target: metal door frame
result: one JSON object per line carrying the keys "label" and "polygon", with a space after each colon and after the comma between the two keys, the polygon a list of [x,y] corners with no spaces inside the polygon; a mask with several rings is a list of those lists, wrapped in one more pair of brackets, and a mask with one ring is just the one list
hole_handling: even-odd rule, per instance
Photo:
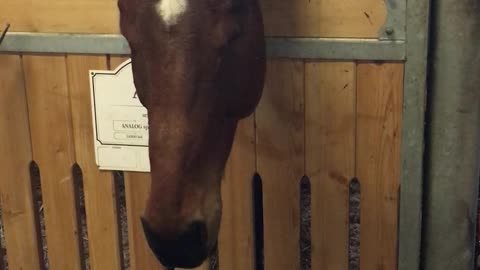
{"label": "metal door frame", "polygon": [[[427,66],[429,22],[430,5],[429,0],[384,0],[388,11],[386,23],[379,31],[378,37],[373,39],[343,38],[267,38],[267,52],[270,57],[297,58],[329,60],[356,60],[405,61],[405,67],[401,152],[401,169],[398,242],[398,270],[418,270],[420,266],[420,260],[422,229],[423,162],[424,148],[424,129],[427,80]],[[16,32],[7,34],[6,38],[0,46],[0,52],[27,53],[63,53],[128,55],[130,51],[127,43],[121,35],[89,34],[69,34]]]}

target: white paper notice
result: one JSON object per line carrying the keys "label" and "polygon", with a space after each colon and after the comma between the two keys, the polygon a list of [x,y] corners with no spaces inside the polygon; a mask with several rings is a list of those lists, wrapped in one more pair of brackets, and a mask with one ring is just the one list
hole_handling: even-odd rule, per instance
{"label": "white paper notice", "polygon": [[101,70],[90,70],[90,86],[91,90],[94,139],[96,162],[101,170],[115,170],[149,172],[150,170],[148,151],[148,125],[147,110],[140,102],[136,94],[136,89],[134,85],[130,59],[122,63],[115,71]]}

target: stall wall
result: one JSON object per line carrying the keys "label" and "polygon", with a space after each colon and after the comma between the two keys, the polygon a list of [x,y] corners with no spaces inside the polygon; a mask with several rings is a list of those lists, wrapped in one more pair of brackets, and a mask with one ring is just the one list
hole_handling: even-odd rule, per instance
{"label": "stall wall", "polygon": [[[377,38],[379,30],[386,20],[387,12],[385,2],[375,0],[341,1],[333,0],[304,0],[300,1],[290,0],[277,1],[273,0],[260,0],[265,22],[265,31],[268,36],[300,36],[323,37]],[[2,0],[2,10],[0,14],[0,23],[9,22],[12,26],[12,31],[29,32],[80,33],[99,33],[104,34],[119,33],[118,21],[117,0],[82,0],[78,1],[58,0],[33,1],[29,0]]]}
{"label": "stall wall", "polygon": [[[301,182],[309,181],[311,194],[310,231],[311,269],[348,270],[396,270],[402,107],[404,62],[323,60],[269,58],[265,90],[255,114],[241,121],[226,171],[222,188],[224,211],[219,242],[218,261],[220,270],[258,270],[256,243],[263,237],[264,270],[285,270],[300,269],[303,244],[301,236]],[[49,269],[83,269],[87,254],[90,269],[122,269],[127,256],[130,269],[161,269],[146,245],[139,218],[142,213],[149,186],[149,174],[124,172],[124,187],[128,234],[128,250],[123,248],[119,218],[123,210],[117,200],[120,192],[114,173],[97,169],[94,156],[88,69],[114,69],[128,57],[116,55],[27,54],[20,53],[0,55],[0,154],[0,205],[6,236],[7,259],[10,269],[42,269],[43,257],[38,212],[44,220]],[[295,1],[262,0],[266,31],[269,36],[351,37],[374,38],[385,20],[386,11],[384,1],[361,0],[353,2],[327,0]],[[87,33],[118,33],[116,1],[79,1],[51,0],[47,1],[3,0],[0,12],[0,25],[9,21],[12,31]],[[357,181],[360,185],[359,269],[350,265],[351,219],[349,215],[351,185]],[[38,194],[32,192],[32,179],[40,178],[43,205],[39,208],[35,203]],[[256,173],[256,184],[261,183],[261,205],[253,203],[254,192],[252,182]],[[84,201],[88,240],[85,242],[79,205]],[[263,234],[259,235],[253,224],[258,224],[258,208],[263,211]],[[40,177],[31,177],[31,161],[38,165]],[[78,196],[80,188],[85,198]],[[199,269],[209,269],[207,263]]]}

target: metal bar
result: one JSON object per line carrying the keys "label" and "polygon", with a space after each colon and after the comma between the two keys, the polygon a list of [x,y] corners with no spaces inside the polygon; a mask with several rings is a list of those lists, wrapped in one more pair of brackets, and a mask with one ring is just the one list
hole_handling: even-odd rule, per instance
{"label": "metal bar", "polygon": [[99,34],[62,34],[15,32],[7,35],[0,47],[0,51],[7,52],[43,53],[52,53],[107,54],[117,54],[122,55],[129,54],[130,50],[127,42],[121,35]]}
{"label": "metal bar", "polygon": [[423,171],[424,136],[424,126],[427,77],[427,63],[429,32],[429,20],[430,0],[418,0],[414,1],[407,1],[406,15],[407,19],[406,32],[406,57],[405,68],[402,124],[401,175],[398,242],[398,270],[420,270],[420,258],[422,227],[422,201]]}
{"label": "metal bar", "polygon": [[374,39],[342,39],[312,38],[267,38],[267,51],[270,57],[276,57],[319,59],[346,60],[405,60],[405,43],[402,41],[381,41]]}
{"label": "metal bar", "polygon": [[447,269],[464,270],[474,269],[474,252],[480,158],[480,27],[480,1],[464,0],[440,0],[432,2],[432,29],[431,66],[427,117],[426,152],[425,213],[422,269],[429,270]]}
{"label": "metal bar", "polygon": [[[267,51],[270,57],[300,58],[319,59],[352,60],[404,60],[405,56],[405,43],[402,41],[382,41],[375,39],[346,39],[324,38],[267,38]],[[126,55],[130,53],[129,45],[122,35],[74,34],[19,33],[8,33],[3,43],[0,46],[0,52],[50,53],[70,53],[93,54],[115,54]]]}
{"label": "metal bar", "polygon": [[387,17],[384,24],[379,31],[379,39],[384,40],[405,40],[406,33],[406,11],[407,1],[403,0],[384,0],[387,10]]}

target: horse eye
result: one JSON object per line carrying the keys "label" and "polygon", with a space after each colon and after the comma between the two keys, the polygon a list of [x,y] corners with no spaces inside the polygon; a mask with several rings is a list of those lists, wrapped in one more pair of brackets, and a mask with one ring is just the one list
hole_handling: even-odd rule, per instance
{"label": "horse eye", "polygon": [[223,53],[227,50],[233,45],[233,43],[239,39],[241,35],[239,32],[236,32],[234,33],[228,37],[224,43],[217,49],[222,53]]}
{"label": "horse eye", "polygon": [[234,42],[239,39],[241,35],[240,31],[235,31],[229,38],[227,42],[227,44],[230,44]]}
{"label": "horse eye", "polygon": [[237,30],[238,31],[235,31],[229,36],[224,45],[224,47],[229,47],[233,45],[237,40],[239,40],[242,35],[241,31]]}

